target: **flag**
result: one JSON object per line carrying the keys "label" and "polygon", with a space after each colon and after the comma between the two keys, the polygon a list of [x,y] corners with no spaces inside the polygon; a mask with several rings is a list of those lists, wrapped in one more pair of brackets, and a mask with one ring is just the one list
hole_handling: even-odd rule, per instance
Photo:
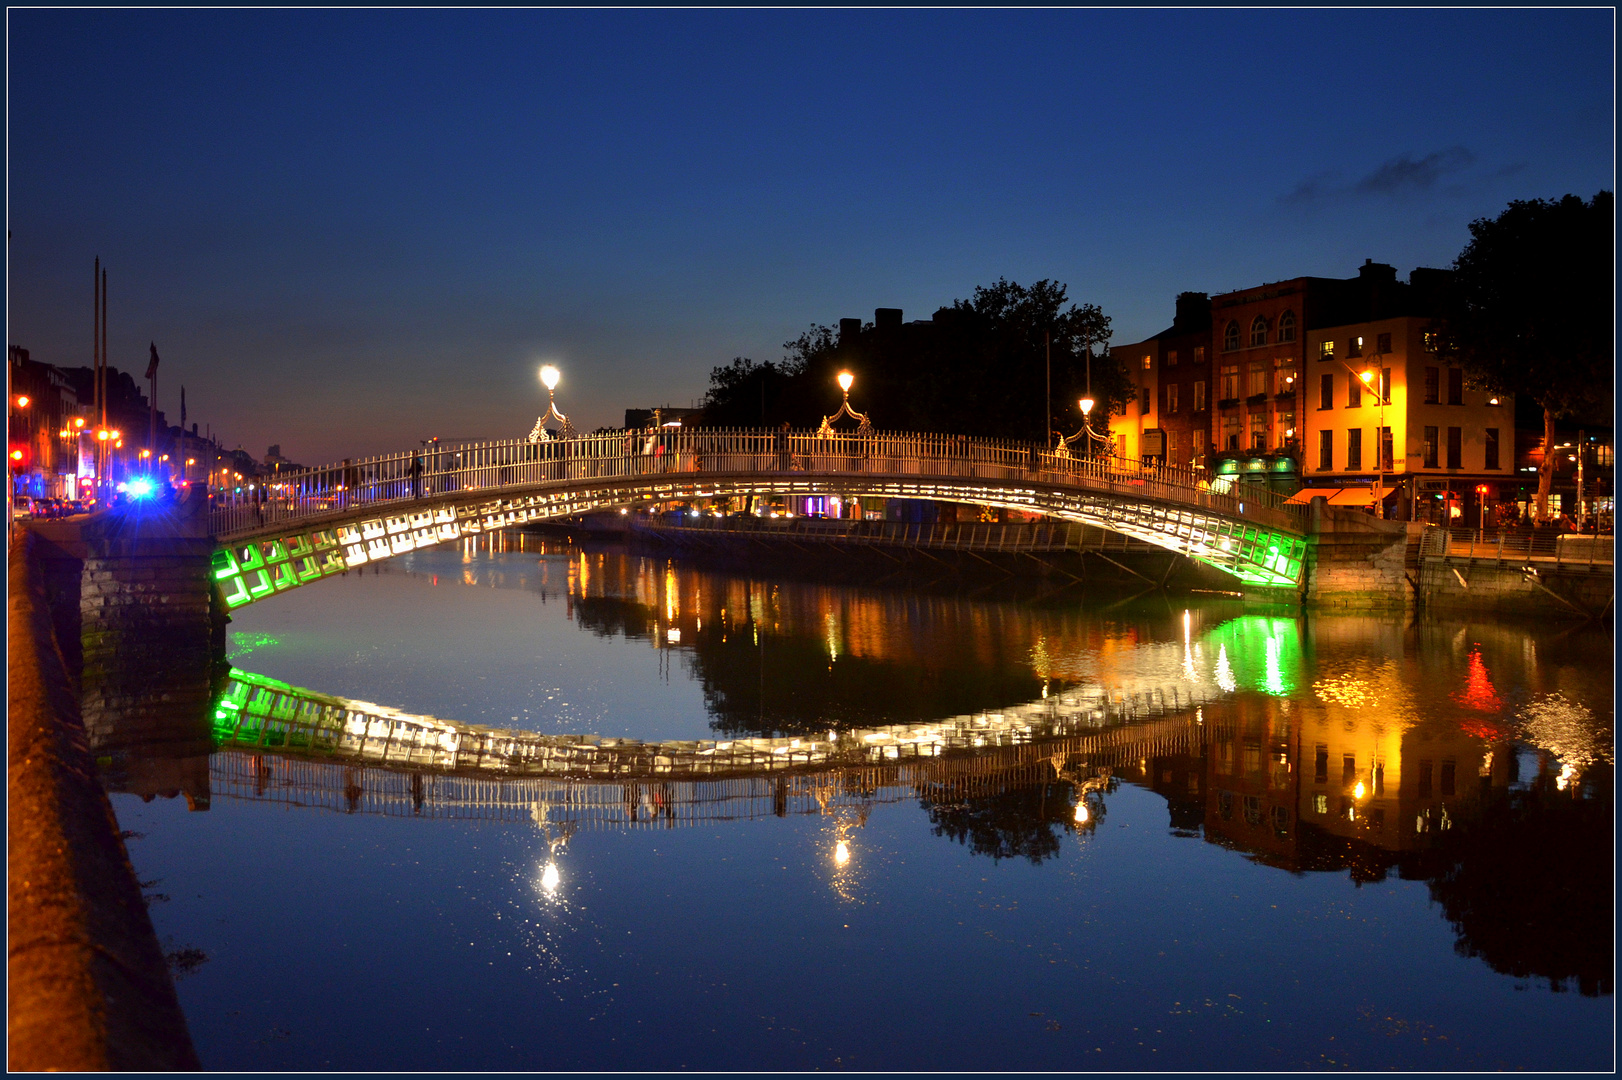
{"label": "flag", "polygon": [[183,384],[180,391],[180,413],[181,427],[184,428],[186,423],[187,418],[185,396],[185,389]]}
{"label": "flag", "polygon": [[149,380],[155,378],[159,363],[159,357],[154,342],[151,346],[149,365],[143,377]]}

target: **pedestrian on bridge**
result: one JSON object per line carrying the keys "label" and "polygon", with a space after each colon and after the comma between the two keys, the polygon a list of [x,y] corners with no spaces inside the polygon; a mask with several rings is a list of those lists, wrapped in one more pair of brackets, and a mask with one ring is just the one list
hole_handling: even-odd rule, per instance
{"label": "pedestrian on bridge", "polygon": [[423,461],[420,454],[414,454],[408,471],[410,478],[413,497],[420,498],[422,494]]}

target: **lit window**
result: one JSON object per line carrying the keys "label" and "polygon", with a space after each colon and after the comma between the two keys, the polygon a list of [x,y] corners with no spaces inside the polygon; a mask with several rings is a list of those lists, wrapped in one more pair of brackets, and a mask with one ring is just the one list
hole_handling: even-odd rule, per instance
{"label": "lit window", "polygon": [[1147,354],[1142,357],[1142,366],[1143,370],[1147,371],[1152,369],[1152,356]]}
{"label": "lit window", "polygon": [[1348,357],[1350,358],[1363,356],[1363,338],[1360,336],[1354,336],[1348,340]]}
{"label": "lit window", "polygon": [[1334,341],[1324,341],[1320,343],[1319,352],[1321,361],[1326,361],[1333,360],[1335,356]]}
{"label": "lit window", "polygon": [[1194,403],[1193,408],[1196,413],[1205,411],[1206,407],[1206,382],[1203,380],[1197,380],[1194,384]]}
{"label": "lit window", "polygon": [[1313,809],[1316,814],[1323,815],[1328,814],[1328,800],[1326,794],[1316,794],[1313,798]]}
{"label": "lit window", "polygon": [[1174,367],[1178,365],[1178,350],[1169,350],[1166,355],[1164,363],[1168,367]]}
{"label": "lit window", "polygon": [[1172,383],[1165,386],[1165,412],[1168,414],[1176,414],[1178,411],[1178,384]]}

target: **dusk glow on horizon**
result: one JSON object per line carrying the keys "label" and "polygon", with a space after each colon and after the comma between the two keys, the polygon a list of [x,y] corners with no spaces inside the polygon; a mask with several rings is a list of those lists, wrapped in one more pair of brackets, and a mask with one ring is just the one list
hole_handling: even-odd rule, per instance
{"label": "dusk glow on horizon", "polygon": [[998,279],[1064,281],[1071,301],[1102,306],[1120,343],[1163,330],[1180,290],[1220,292],[1302,275],[1350,277],[1367,258],[1397,267],[1448,266],[1468,239],[1468,224],[1518,199],[1588,196],[1613,185],[1614,13],[1605,9],[942,11],[10,10],[9,342],[58,367],[91,366],[93,260],[108,268],[108,361],[139,381],[152,341],[164,356],[157,406],[178,424],[183,384],[190,418],[258,457],[271,445],[307,465],[416,446],[424,439],[522,438],[548,403],[540,365],[562,368],[556,406],[582,431],[622,424],[626,408],[689,407],[704,395],[711,370],[740,356],[774,361],[805,328],[894,306],[918,320]]}

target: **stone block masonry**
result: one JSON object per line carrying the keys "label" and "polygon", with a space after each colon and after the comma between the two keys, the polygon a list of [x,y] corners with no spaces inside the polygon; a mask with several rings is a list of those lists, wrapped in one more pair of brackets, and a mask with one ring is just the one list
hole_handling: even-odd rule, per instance
{"label": "stone block masonry", "polygon": [[1308,606],[1331,611],[1379,611],[1400,612],[1415,607],[1416,595],[1407,564],[1410,545],[1417,544],[1421,527],[1406,522],[1375,519],[1358,511],[1317,507],[1312,516],[1308,540],[1308,556],[1302,597]]}

